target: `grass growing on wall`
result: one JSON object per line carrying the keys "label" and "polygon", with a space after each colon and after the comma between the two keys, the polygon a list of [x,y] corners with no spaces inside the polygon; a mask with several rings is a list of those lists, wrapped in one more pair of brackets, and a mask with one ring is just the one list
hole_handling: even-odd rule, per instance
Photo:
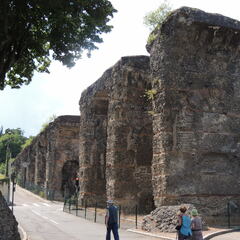
{"label": "grass growing on wall", "polygon": [[7,182],[9,182],[9,178],[2,174],[0,174],[0,183]]}
{"label": "grass growing on wall", "polygon": [[1,174],[0,175],[0,180],[7,178],[6,177],[5,175]]}

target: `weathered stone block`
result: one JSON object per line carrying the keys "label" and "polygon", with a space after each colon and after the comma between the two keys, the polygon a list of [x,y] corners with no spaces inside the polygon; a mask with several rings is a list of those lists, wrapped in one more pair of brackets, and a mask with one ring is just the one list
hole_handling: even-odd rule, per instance
{"label": "weathered stone block", "polygon": [[157,34],[156,40],[149,46],[152,77],[153,88],[157,91],[153,103],[155,115],[153,119],[153,163],[152,168],[154,197],[156,206],[164,204],[175,204],[182,201],[190,202],[201,205],[204,201],[207,207],[212,208],[214,202],[218,208],[226,208],[226,199],[230,198],[239,203],[240,195],[232,184],[239,182],[239,176],[233,169],[240,170],[239,159],[239,122],[240,111],[239,104],[239,87],[240,67],[238,46],[240,42],[240,25],[238,21],[215,14],[209,14],[199,10],[185,7],[173,12],[162,25]]}

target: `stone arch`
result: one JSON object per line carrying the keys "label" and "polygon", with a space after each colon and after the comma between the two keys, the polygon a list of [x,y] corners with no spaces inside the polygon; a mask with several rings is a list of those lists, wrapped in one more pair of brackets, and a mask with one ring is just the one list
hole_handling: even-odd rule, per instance
{"label": "stone arch", "polygon": [[108,93],[104,90],[100,90],[93,95],[86,107],[87,108],[82,107],[82,119],[80,127],[80,167],[81,189],[80,196],[82,200],[87,200],[88,205],[95,204],[96,200],[99,203],[105,203],[106,197],[106,156],[107,134],[108,110],[109,106]]}
{"label": "stone arch", "polygon": [[141,128],[138,134],[138,140],[136,158],[136,162],[137,166],[151,166],[152,162],[152,124],[149,124]]}
{"label": "stone arch", "polygon": [[78,161],[74,160],[70,161],[66,161],[63,166],[62,169],[62,178],[61,191],[64,198],[66,198],[70,197],[76,192],[75,181],[76,177],[78,177],[79,163]]}

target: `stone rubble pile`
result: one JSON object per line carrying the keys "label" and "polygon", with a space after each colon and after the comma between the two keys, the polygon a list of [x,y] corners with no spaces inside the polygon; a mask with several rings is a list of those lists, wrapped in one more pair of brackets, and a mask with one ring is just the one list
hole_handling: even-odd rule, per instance
{"label": "stone rubble pile", "polygon": [[[176,206],[165,206],[159,207],[157,208],[148,215],[143,218],[142,226],[142,230],[144,230],[150,232],[154,232],[158,231],[163,232],[176,232],[175,228],[177,224],[177,214],[179,211],[180,206],[178,205],[174,205]],[[195,208],[193,205],[189,204],[185,204],[183,205],[187,207],[187,213],[190,213],[193,208]]]}

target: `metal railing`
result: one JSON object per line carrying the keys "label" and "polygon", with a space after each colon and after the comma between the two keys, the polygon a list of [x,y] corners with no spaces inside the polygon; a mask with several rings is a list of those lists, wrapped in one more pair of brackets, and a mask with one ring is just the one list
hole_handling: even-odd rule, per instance
{"label": "metal railing", "polygon": [[35,194],[41,196],[39,197],[45,198],[49,200],[54,200],[54,195],[56,191],[52,189],[45,188],[45,187],[41,185],[37,185],[32,183],[25,183],[25,186],[21,186]]}
{"label": "metal railing", "polygon": [[227,222],[228,228],[229,228],[233,227],[237,225],[240,226],[240,207],[233,201],[229,201],[227,204],[227,208],[226,206],[227,212]]}
{"label": "metal railing", "polygon": [[[96,202],[94,205],[88,206],[87,201],[83,203],[79,203],[79,201],[75,198],[65,199],[63,207],[63,211],[86,219],[95,222],[105,224],[106,207]],[[118,211],[118,222],[119,228],[125,229],[134,228],[140,228],[141,223],[144,215],[138,213],[138,204],[133,207],[128,207],[119,205],[118,207],[117,205]]]}

